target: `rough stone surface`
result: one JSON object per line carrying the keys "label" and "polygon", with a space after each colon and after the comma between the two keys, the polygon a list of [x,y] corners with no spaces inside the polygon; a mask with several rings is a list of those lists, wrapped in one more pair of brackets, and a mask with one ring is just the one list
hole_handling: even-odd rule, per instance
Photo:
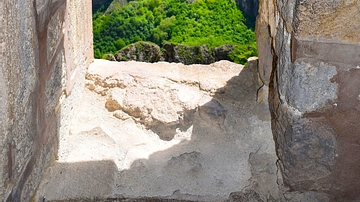
{"label": "rough stone surface", "polygon": [[222,45],[214,48],[209,48],[205,45],[199,46],[190,46],[179,44],[165,43],[163,47],[163,51],[161,52],[159,47],[155,44],[147,42],[136,42],[122,49],[115,54],[115,56],[111,54],[107,54],[102,58],[111,61],[127,61],[152,62],[157,62],[161,61],[181,63],[188,65],[193,64],[209,64],[222,60],[227,60],[231,61],[230,55],[233,50],[234,52],[235,46],[231,44]]}
{"label": "rough stone surface", "polygon": [[235,0],[236,2],[240,7],[240,8],[245,15],[249,15],[250,16],[254,19],[257,17],[259,5],[259,1],[257,0]]}
{"label": "rough stone surface", "polygon": [[155,62],[159,61],[161,53],[158,45],[148,42],[136,42],[120,50],[116,53],[115,57],[117,61],[127,61],[131,60],[145,62]]}
{"label": "rough stone surface", "polygon": [[260,1],[260,13],[258,18],[256,31],[258,39],[259,60],[259,69],[260,75],[265,84],[269,86],[269,98],[273,121],[272,126],[279,162],[279,166],[282,171],[285,185],[292,191],[324,193],[333,201],[360,201],[360,193],[356,187],[360,185],[358,180],[360,176],[359,170],[360,160],[358,153],[360,148],[359,124],[354,123],[360,118],[360,103],[357,98],[360,91],[359,84],[360,74],[358,66],[360,62],[359,50],[360,46],[359,33],[360,29],[358,25],[360,8],[358,1],[353,0],[315,1],[279,1]]}
{"label": "rough stone surface", "polygon": [[[270,127],[269,110],[256,102],[257,90],[262,84],[257,75],[257,61],[249,61],[247,67],[226,61],[222,61],[209,65],[187,65],[172,63],[113,62],[97,59],[90,67],[87,74],[86,87],[81,105],[75,111],[76,116],[72,121],[71,134],[60,142],[59,159],[52,167],[42,183],[38,197],[50,200],[64,200],[94,198],[98,200],[107,198],[167,201],[171,200],[180,201],[224,201],[229,199],[230,194],[244,190],[252,191],[265,200],[282,198],[277,183],[276,157]],[[74,192],[77,188],[76,180],[79,179],[81,186],[88,187],[94,179],[96,184],[102,187],[103,192],[93,191],[91,187]],[[101,168],[108,171],[103,173],[97,169]]]}
{"label": "rough stone surface", "polygon": [[215,59],[215,61],[226,60],[231,61],[230,54],[230,52],[234,50],[235,49],[234,45],[230,44],[226,44],[215,48],[213,48],[212,52],[213,52],[212,54]]}
{"label": "rough stone surface", "polygon": [[114,55],[112,54],[105,54],[103,59],[105,59],[111,61],[116,61],[116,59]]}
{"label": "rough stone surface", "polygon": [[215,61],[209,52],[208,48],[206,45],[200,46],[196,46],[192,47],[180,44],[176,45],[171,43],[165,43],[163,47],[163,55],[164,61],[170,62],[174,62],[186,64],[209,64],[213,62]]}
{"label": "rough stone surface", "polygon": [[234,46],[229,44],[221,46],[214,48],[209,48],[205,45],[199,46],[190,46],[179,44],[165,43],[163,47],[162,59],[163,61],[181,63],[188,65],[193,64],[210,64],[216,61],[225,60],[230,60],[229,53],[234,50]]}
{"label": "rough stone surface", "polygon": [[255,27],[255,22],[258,14],[259,4],[259,0],[235,0],[236,3],[241,10],[246,19],[245,23],[249,26],[253,28]]}
{"label": "rough stone surface", "polygon": [[[12,1],[6,0],[0,2],[0,20],[2,27],[0,33],[0,57],[2,61],[0,67],[1,76],[0,87],[1,98],[0,143],[0,198],[4,201],[29,201],[35,192],[45,169],[56,157],[60,132],[63,131],[62,127],[66,125],[66,118],[70,116],[68,110],[64,109],[65,106],[70,107],[75,105],[71,103],[60,105],[76,95],[76,91],[70,96],[70,92],[77,84],[77,76],[81,76],[81,70],[84,74],[85,67],[91,62],[92,57],[91,12],[90,2],[86,1],[79,2],[69,1]],[[66,93],[69,98],[64,98]]]}

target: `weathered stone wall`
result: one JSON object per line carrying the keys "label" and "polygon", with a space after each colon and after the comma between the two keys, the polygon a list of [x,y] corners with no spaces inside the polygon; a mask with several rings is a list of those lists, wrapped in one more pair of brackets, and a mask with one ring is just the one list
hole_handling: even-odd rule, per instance
{"label": "weathered stone wall", "polygon": [[0,198],[6,201],[29,201],[35,191],[42,176],[44,169],[56,158],[58,146],[60,131],[66,132],[67,118],[71,108],[70,100],[80,96],[76,89],[78,78],[82,78],[86,67],[92,59],[91,6],[90,0],[77,2],[68,0],[49,1],[41,0],[21,0],[17,1],[3,0],[0,4],[0,56],[1,60],[0,69],[0,100],[1,104],[0,111],[1,115],[0,120]]}
{"label": "weathered stone wall", "polygon": [[270,88],[270,94],[269,98],[273,120],[272,126],[280,167],[282,171],[285,184],[293,191],[307,191],[312,190],[328,194],[332,200],[359,201],[360,197],[359,186],[360,170],[360,126],[357,122],[360,117],[360,67],[360,40],[359,15],[360,7],[357,0],[338,0],[328,1],[322,0],[294,1],[276,0],[270,1],[260,0],[260,15],[257,22],[257,35],[259,47],[259,66],[262,78]]}

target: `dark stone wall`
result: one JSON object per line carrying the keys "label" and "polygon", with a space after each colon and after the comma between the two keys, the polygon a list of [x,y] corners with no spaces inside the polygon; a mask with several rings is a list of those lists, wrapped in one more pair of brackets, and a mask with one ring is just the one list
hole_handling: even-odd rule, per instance
{"label": "dark stone wall", "polygon": [[249,27],[254,28],[255,26],[256,16],[257,18],[259,5],[259,0],[235,0],[236,2],[236,3],[243,13],[246,19],[245,22]]}
{"label": "dark stone wall", "polygon": [[360,116],[360,67],[360,40],[359,36],[360,28],[356,24],[360,18],[356,15],[360,10],[357,1],[317,1],[313,0],[292,2],[279,0],[274,3],[260,1],[261,11],[257,26],[260,72],[263,79],[269,82],[269,98],[272,117],[272,128],[279,161],[279,166],[282,171],[284,182],[292,191],[315,191],[328,194],[333,201],[360,201],[360,193],[357,188],[360,184],[360,155],[360,126],[356,123]]}

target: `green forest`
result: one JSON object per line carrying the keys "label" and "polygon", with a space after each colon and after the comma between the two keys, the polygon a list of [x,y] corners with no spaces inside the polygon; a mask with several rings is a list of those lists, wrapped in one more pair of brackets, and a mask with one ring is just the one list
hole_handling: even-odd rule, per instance
{"label": "green forest", "polygon": [[93,15],[94,54],[95,58],[102,58],[104,54],[113,54],[130,44],[140,41],[147,41],[155,43],[161,47],[166,42],[191,46],[206,45],[209,47],[215,47],[227,44],[233,44],[237,47],[231,55],[233,61],[240,63],[246,62],[246,59],[257,54],[255,36],[253,31],[244,24],[245,20],[242,13],[233,0],[138,0],[136,1],[130,1],[125,5],[112,6],[111,9],[106,9],[103,5],[95,8]]}

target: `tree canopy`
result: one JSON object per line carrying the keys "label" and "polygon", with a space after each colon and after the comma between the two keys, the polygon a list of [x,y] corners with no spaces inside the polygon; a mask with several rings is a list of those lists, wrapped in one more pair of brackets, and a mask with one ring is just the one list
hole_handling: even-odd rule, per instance
{"label": "tree canopy", "polygon": [[233,0],[139,0],[137,1],[129,1],[127,5],[112,10],[112,12],[102,12],[94,14],[93,24],[94,44],[94,50],[95,58],[101,58],[104,54],[113,53],[132,43],[140,41],[150,41],[155,43],[161,47],[166,42],[178,43],[193,46],[206,44],[209,48],[227,44],[237,45],[237,49],[232,55],[234,62],[244,63],[244,59],[251,56],[256,55],[256,44],[254,32],[244,24],[245,19]]}

